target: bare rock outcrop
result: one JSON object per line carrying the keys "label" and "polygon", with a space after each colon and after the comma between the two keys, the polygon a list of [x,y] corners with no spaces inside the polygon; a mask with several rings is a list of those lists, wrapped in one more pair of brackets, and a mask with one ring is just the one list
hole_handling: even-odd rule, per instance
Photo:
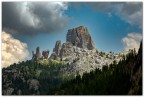
{"label": "bare rock outcrop", "polygon": [[38,46],[36,49],[36,54],[38,60],[41,56],[40,49]]}
{"label": "bare rock outcrop", "polygon": [[42,53],[44,59],[47,59],[49,54],[49,50],[44,50]]}
{"label": "bare rock outcrop", "polygon": [[32,59],[32,60],[36,60],[40,59],[41,56],[40,49],[38,46],[36,49],[36,55],[33,50],[32,52],[32,56],[33,54]]}
{"label": "bare rock outcrop", "polygon": [[38,96],[39,92],[39,85],[40,85],[38,80],[34,79],[29,79],[28,81],[27,79],[27,83],[29,86],[29,90],[33,92],[34,96],[35,95],[37,94]]}
{"label": "bare rock outcrop", "polygon": [[91,50],[95,48],[95,46],[90,34],[87,28],[83,26],[79,26],[79,27],[71,29],[69,29],[66,37],[66,41],[71,43],[75,46],[86,49],[87,48],[89,50]]}
{"label": "bare rock outcrop", "polygon": [[62,47],[61,45],[61,41],[57,41],[55,45],[55,49],[54,47],[53,52],[55,52],[58,58],[59,57],[62,59],[68,56],[70,56],[74,53],[76,49],[73,48],[76,47],[83,49],[91,50],[95,50],[95,46],[90,34],[91,33],[89,33],[87,28],[83,26],[79,26],[79,27],[73,29],[69,29],[67,33],[66,40],[66,42],[62,44]]}
{"label": "bare rock outcrop", "polygon": [[61,41],[59,39],[57,42],[56,40],[55,49],[54,47],[53,52],[54,52],[58,55],[56,56],[59,56],[61,48]]}
{"label": "bare rock outcrop", "polygon": [[51,59],[56,60],[58,56],[57,55],[55,52],[53,52],[50,57],[49,59]]}
{"label": "bare rock outcrop", "polygon": [[74,51],[73,46],[70,42],[65,42],[67,43],[63,43],[62,48],[60,52],[60,58],[63,58],[71,55]]}

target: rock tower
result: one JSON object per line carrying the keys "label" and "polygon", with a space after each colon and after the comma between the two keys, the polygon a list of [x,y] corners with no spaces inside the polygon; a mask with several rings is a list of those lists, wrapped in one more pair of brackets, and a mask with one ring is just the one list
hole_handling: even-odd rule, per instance
{"label": "rock tower", "polygon": [[91,50],[95,48],[95,46],[90,34],[87,28],[83,26],[79,26],[79,27],[71,29],[69,29],[66,37],[66,42],[70,42],[71,43],[75,46],[86,49]]}

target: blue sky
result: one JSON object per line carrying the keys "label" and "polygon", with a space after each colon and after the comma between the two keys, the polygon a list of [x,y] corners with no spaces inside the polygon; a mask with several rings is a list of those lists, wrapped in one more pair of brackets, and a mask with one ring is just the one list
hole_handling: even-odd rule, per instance
{"label": "blue sky", "polygon": [[69,21],[66,28],[65,28],[63,32],[53,33],[54,32],[46,34],[45,33],[34,35],[36,36],[29,37],[26,36],[22,38],[18,36],[17,38],[18,38],[29,45],[29,51],[35,50],[37,46],[39,46],[41,51],[45,49],[50,49],[51,52],[53,49],[57,40],[61,40],[62,42],[62,43],[66,41],[66,34],[68,29],[74,28],[81,25],[87,27],[92,37],[97,49],[100,50],[108,52],[110,51],[117,52],[124,50],[124,48],[122,44],[121,39],[127,35],[127,33],[134,32],[142,32],[140,28],[136,25],[133,26],[128,23],[117,16],[113,14],[110,17],[109,14],[103,12],[95,11],[88,7],[82,7],[76,8],[72,5],[70,6],[69,6],[68,10],[65,11],[65,16],[66,14],[68,18],[69,16]]}
{"label": "blue sky", "polygon": [[[9,17],[3,18],[3,22],[2,26],[4,31],[9,34],[14,38],[21,41],[22,42],[27,44],[28,50],[30,53],[29,58],[31,58],[31,53],[33,49],[35,51],[36,47],[39,46],[41,51],[41,52],[46,49],[48,49],[52,52],[53,49],[57,40],[61,40],[63,42],[61,43],[66,42],[66,34],[68,29],[74,28],[81,25],[87,27],[98,50],[106,51],[107,52],[111,51],[117,53],[128,48],[128,42],[131,42],[130,41],[132,37],[134,42],[135,40],[137,44],[137,38],[136,40],[135,36],[141,36],[142,34],[142,15],[143,13],[141,11],[142,7],[142,3],[140,1],[138,4],[132,3],[110,3],[112,2],[106,3],[79,3],[77,2],[73,3],[67,2],[69,3],[63,3],[61,2],[56,4],[50,3],[47,5],[43,4],[39,5],[33,4],[33,7],[37,10],[31,10],[33,11],[35,15],[40,16],[36,18],[33,20],[37,20],[42,21],[44,27],[40,27],[35,30],[34,27],[38,27],[35,23],[34,26],[29,26],[31,24],[30,19],[33,18],[31,14],[26,11],[25,12],[27,16],[27,18],[19,16],[16,18],[24,19],[22,20],[26,19],[27,20],[23,22],[22,27],[18,19],[11,18]],[[11,22],[8,22],[9,19],[11,21],[11,19],[15,20],[15,24],[9,25]],[[9,28],[16,31],[16,33],[8,29],[8,31],[7,28]],[[8,11],[10,11],[3,8],[2,12]],[[54,17],[53,21],[49,19],[52,18]],[[1,14],[7,15],[7,13],[3,13]],[[7,5],[8,4],[2,5],[7,7]],[[40,12],[39,13],[36,11],[40,10]],[[19,8],[23,10],[23,7]],[[21,13],[21,10],[19,10],[19,13]],[[10,17],[17,16],[15,15],[14,15]],[[119,6],[120,4],[124,6]],[[15,3],[16,7],[17,3]],[[133,45],[129,46],[133,47]],[[48,7],[51,6],[52,4],[52,7]],[[14,8],[12,11],[15,10]],[[134,10],[131,9],[134,8]],[[40,8],[42,9],[37,9]],[[20,26],[19,28],[17,27]]]}

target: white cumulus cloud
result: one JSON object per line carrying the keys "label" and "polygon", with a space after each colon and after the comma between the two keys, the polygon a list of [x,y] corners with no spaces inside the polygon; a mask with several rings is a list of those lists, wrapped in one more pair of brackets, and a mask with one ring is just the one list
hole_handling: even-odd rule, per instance
{"label": "white cumulus cloud", "polygon": [[22,61],[24,60],[28,57],[29,53],[27,49],[27,44],[22,42],[18,40],[13,38],[10,34],[7,34],[7,33],[3,31],[2,34],[2,67],[6,67],[14,63],[19,63],[17,62]]}
{"label": "white cumulus cloud", "polygon": [[127,36],[123,38],[122,37],[122,42],[124,46],[125,51],[126,50],[133,49],[135,48],[137,52],[138,51],[140,44],[140,43],[142,40],[142,34],[133,32],[134,33],[131,33],[127,34]]}

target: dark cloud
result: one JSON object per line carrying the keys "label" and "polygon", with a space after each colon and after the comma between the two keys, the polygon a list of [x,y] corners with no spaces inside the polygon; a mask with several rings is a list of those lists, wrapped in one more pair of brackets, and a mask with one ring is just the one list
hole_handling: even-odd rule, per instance
{"label": "dark cloud", "polygon": [[10,30],[10,29],[19,33],[21,33],[29,35],[35,34],[41,32],[49,33],[52,32],[60,31],[64,29],[66,25],[67,20],[68,18],[64,15],[64,11],[67,10],[67,3],[57,2],[2,2],[2,28],[6,30]]}
{"label": "dark cloud", "polygon": [[67,7],[71,5],[75,7],[75,8],[84,7],[89,7],[94,10],[104,12],[110,15],[114,14],[118,16],[123,20],[132,25],[136,25],[140,27],[142,27],[142,19],[143,15],[142,6],[142,2],[71,2],[67,3],[59,2],[2,2],[2,27],[5,31],[8,30],[7,32],[16,32],[25,34],[29,35],[31,34],[35,34],[40,32],[44,32],[47,33],[61,31],[65,28],[68,18],[64,13],[65,10],[67,10]]}

